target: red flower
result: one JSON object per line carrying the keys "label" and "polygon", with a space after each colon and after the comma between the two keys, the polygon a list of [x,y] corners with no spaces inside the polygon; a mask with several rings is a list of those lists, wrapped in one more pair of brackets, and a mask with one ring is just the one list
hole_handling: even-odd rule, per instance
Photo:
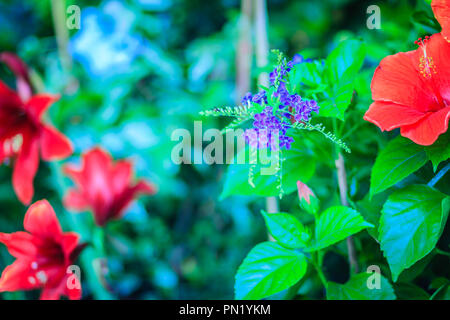
{"label": "red flower", "polygon": [[17,76],[19,94],[7,87],[4,83],[0,81],[0,163],[7,159],[15,159],[13,174],[13,187],[20,201],[27,205],[31,202],[34,193],[33,182],[39,163],[39,151],[43,160],[50,161],[64,158],[72,154],[72,147],[69,140],[54,128],[44,123],[42,117],[45,112],[58,97],[46,94],[38,94],[30,97],[31,87],[28,82],[28,74],[22,61],[14,55],[4,53],[0,55],[0,60],[5,61]]}
{"label": "red flower", "polygon": [[81,299],[81,288],[78,278],[67,272],[67,268],[72,265],[84,246],[78,244],[79,236],[72,232],[63,233],[58,220],[52,207],[45,199],[31,205],[24,218],[24,227],[27,232],[17,232],[9,234],[0,233],[0,242],[6,245],[10,254],[17,259],[4,269],[0,279],[0,292],[37,289],[42,288],[41,299],[48,300],[60,299],[61,294],[72,299]]}
{"label": "red flower", "polygon": [[138,193],[151,194],[155,194],[155,187],[142,180],[134,184],[131,183],[132,173],[132,163],[129,161],[121,160],[114,163],[112,157],[105,151],[99,148],[95,148],[82,155],[82,162],[81,169],[77,169],[70,165],[64,167],[65,173],[71,177],[76,184],[76,188],[69,190],[64,199],[65,206],[70,209],[77,211],[81,211],[89,209],[93,211],[96,223],[100,226],[104,226],[108,220],[120,218],[125,210]]}
{"label": "red flower", "polygon": [[373,102],[363,118],[377,125],[382,130],[392,130],[399,127],[401,135],[410,139],[419,145],[431,145],[437,140],[438,136],[447,131],[450,113],[450,43],[446,40],[450,32],[450,0],[432,0],[432,8],[443,29],[441,33],[416,42],[420,46],[417,50],[406,52],[401,52],[383,59],[374,74],[371,86]]}

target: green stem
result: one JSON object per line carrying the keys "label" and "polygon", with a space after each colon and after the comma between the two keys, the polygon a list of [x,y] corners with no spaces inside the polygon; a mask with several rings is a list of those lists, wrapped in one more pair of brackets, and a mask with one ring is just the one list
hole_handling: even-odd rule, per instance
{"label": "green stem", "polygon": [[450,162],[439,171],[430,181],[428,184],[428,186],[433,187],[437,184],[442,177],[450,170]]}
{"label": "green stem", "polygon": [[[341,204],[348,207],[349,205],[347,195],[348,186],[347,185],[347,176],[345,166],[345,161],[343,156],[338,147],[336,145],[336,149],[337,159],[335,160],[335,164],[337,175],[338,181],[338,185],[340,196]],[[353,237],[349,236],[346,240],[348,255],[348,259],[351,273],[358,273],[359,270],[358,265],[356,252],[354,244]],[[336,119],[333,119],[333,128],[336,135],[337,126]]]}
{"label": "green stem", "polygon": [[436,248],[436,253],[442,255],[450,257],[450,252],[447,252]]}
{"label": "green stem", "polygon": [[[326,289],[328,288],[328,284],[325,276],[321,268],[321,267],[316,260],[313,255],[311,259],[311,263],[317,272],[320,280],[325,288]],[[317,254],[317,257],[319,257],[320,253],[319,251]]]}
{"label": "green stem", "polygon": [[66,0],[51,0],[51,5],[53,21],[59,56],[62,66],[65,71],[69,71],[72,66],[72,62],[71,57],[67,49],[67,45],[69,40],[69,34],[68,29],[66,25]]}

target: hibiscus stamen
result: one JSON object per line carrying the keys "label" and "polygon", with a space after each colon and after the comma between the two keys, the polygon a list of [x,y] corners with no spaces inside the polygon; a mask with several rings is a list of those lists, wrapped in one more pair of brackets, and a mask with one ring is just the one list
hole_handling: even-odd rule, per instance
{"label": "hibiscus stamen", "polygon": [[44,271],[41,270],[36,273],[36,277],[40,282],[41,284],[45,284],[47,281],[47,276]]}
{"label": "hibiscus stamen", "polygon": [[436,67],[434,63],[433,58],[431,57],[422,56],[420,59],[419,67],[419,71],[421,75],[425,77],[426,79],[430,79],[431,78],[433,74],[437,74]]}
{"label": "hibiscus stamen", "polygon": [[430,38],[430,37],[426,35],[424,39],[420,38],[416,41],[415,40],[415,44],[419,46],[423,51],[423,55],[419,60],[419,71],[422,76],[427,79],[431,79],[432,75],[437,73],[435,64],[432,57],[427,56],[426,46]]}
{"label": "hibiscus stamen", "polygon": [[414,43],[420,47],[425,48],[426,44],[429,40],[430,38],[431,37],[427,36],[426,35],[424,39],[420,38],[414,42]]}
{"label": "hibiscus stamen", "polygon": [[15,153],[19,152],[23,143],[23,139],[22,134],[17,134],[12,140],[12,149]]}
{"label": "hibiscus stamen", "polygon": [[18,134],[13,137],[9,139],[6,139],[3,143],[3,150],[6,155],[10,156],[14,154],[19,152],[21,148],[23,143],[23,139],[22,134]]}

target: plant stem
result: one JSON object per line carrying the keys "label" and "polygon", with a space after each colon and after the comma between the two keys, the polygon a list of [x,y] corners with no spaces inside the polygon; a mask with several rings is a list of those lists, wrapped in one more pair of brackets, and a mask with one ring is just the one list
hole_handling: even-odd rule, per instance
{"label": "plant stem", "polygon": [[320,254],[320,252],[318,252],[317,255],[317,261],[314,257],[314,254],[311,258],[311,263],[314,267],[318,274],[319,278],[323,285],[326,290],[328,288],[328,284],[325,276],[321,268],[321,264],[319,263],[318,262]]}
{"label": "plant stem", "polygon": [[[256,44],[256,64],[258,68],[265,67],[268,63],[269,45],[268,41],[267,24],[267,11],[266,0],[255,0],[253,9],[254,9],[255,28]],[[278,199],[275,197],[266,197],[266,211],[269,213],[275,213],[279,211]],[[258,78],[258,84],[267,87],[269,84],[269,78],[267,72],[262,72]]]}
{"label": "plant stem", "polygon": [[67,46],[69,38],[69,34],[68,29],[66,26],[66,18],[65,14],[66,2],[65,0],[51,0],[51,5],[53,21],[56,39],[57,41],[59,57],[63,68],[65,71],[69,71],[72,67],[72,62],[71,57],[67,49]]}
{"label": "plant stem", "polygon": [[436,248],[436,253],[442,255],[450,257],[450,252],[447,252]]}
{"label": "plant stem", "polygon": [[318,273],[320,279],[322,283],[326,290],[328,289],[328,284],[326,279],[321,268],[315,265],[314,265]]}
{"label": "plant stem", "polygon": [[[340,195],[341,204],[344,206],[348,206],[347,191],[347,177],[345,167],[345,162],[341,152],[338,152],[338,158],[335,162],[336,167],[337,171],[338,182]],[[351,272],[357,273],[359,270],[357,262],[357,258],[353,240],[352,236],[348,236],[346,240],[347,248],[348,252],[348,256]]]}
{"label": "plant stem", "polygon": [[[256,64],[258,68],[262,68],[267,66],[268,62],[269,46],[268,34],[267,30],[268,26],[267,17],[267,9],[266,0],[255,0],[254,3],[255,4],[254,9],[255,25],[256,47]],[[269,76],[267,72],[261,72],[258,77],[258,84],[264,86],[269,87]]]}
{"label": "plant stem", "polygon": [[252,0],[241,0],[241,12],[239,24],[239,39],[237,48],[236,63],[236,95],[235,99],[237,104],[240,103],[241,98],[251,89],[251,73],[252,51],[251,22],[252,4]]}
{"label": "plant stem", "polygon": [[427,186],[434,187],[437,182],[450,170],[450,162],[439,171],[430,181]]}

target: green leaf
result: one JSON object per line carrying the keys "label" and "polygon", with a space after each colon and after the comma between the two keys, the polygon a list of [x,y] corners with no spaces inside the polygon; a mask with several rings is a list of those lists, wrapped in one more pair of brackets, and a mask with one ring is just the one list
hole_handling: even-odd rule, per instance
{"label": "green leaf", "polygon": [[[351,278],[346,284],[340,284],[332,282],[328,282],[327,295],[327,299],[330,300],[395,300],[396,298],[393,288],[387,279],[379,274],[362,273],[352,276]],[[380,276],[380,285],[379,289],[375,288],[370,289],[369,286],[372,278],[377,276]]]}
{"label": "green leaf", "polygon": [[374,225],[374,228],[367,229],[368,233],[375,239],[378,240],[378,226],[382,208],[388,197],[387,192],[381,193],[376,195],[370,199],[368,194],[361,200],[356,203],[356,207],[366,221]]}
{"label": "green leaf", "polygon": [[320,215],[316,222],[315,233],[315,238],[311,246],[306,251],[314,251],[322,249],[343,240],[349,236],[355,234],[368,227],[373,227],[373,225],[365,221],[361,215],[356,211],[350,208],[342,206],[336,206],[328,209]]}
{"label": "green leaf", "polygon": [[425,291],[421,288],[417,286],[412,283],[400,283],[394,285],[395,292],[398,299],[399,300],[428,300],[430,299],[430,295]]}
{"label": "green leaf", "polygon": [[370,195],[372,196],[385,190],[408,176],[412,173],[416,171],[427,162],[427,157],[423,147],[404,137],[399,136],[389,142],[387,146],[381,151],[376,160],[372,170],[371,179]]}
{"label": "green leaf", "polygon": [[291,93],[300,93],[299,89],[301,88],[302,91],[315,92],[321,92],[326,89],[326,85],[327,84],[323,83],[322,75],[324,67],[320,61],[315,61],[311,62],[306,62],[299,64],[295,65],[288,74],[289,80],[289,87]]}
{"label": "green leaf", "polygon": [[450,300],[450,285],[448,284],[444,284],[434,292],[432,296],[431,295],[430,300]]}
{"label": "green leaf", "polygon": [[415,263],[410,267],[402,271],[398,278],[397,282],[413,282],[413,280],[422,274],[425,269],[429,264],[435,256],[436,254],[435,250],[433,250],[433,251]]}
{"label": "green leaf", "polygon": [[326,117],[335,117],[344,120],[344,113],[350,104],[353,95],[355,79],[364,61],[366,51],[365,46],[360,40],[347,40],[340,43],[330,54],[327,58],[325,64],[325,72],[328,83],[328,89],[325,98],[319,103],[320,107],[319,115]]}
{"label": "green leaf", "polygon": [[286,213],[269,213],[262,211],[264,217],[269,231],[273,238],[277,240],[280,244],[288,248],[293,248],[293,249],[305,247],[307,242],[310,237],[305,228],[298,219],[291,215]]}
{"label": "green leaf", "polygon": [[437,23],[435,19],[426,12],[424,11],[418,11],[413,13],[412,18],[413,21],[423,26],[428,27],[436,31],[437,32],[439,32],[440,28],[439,24]]}
{"label": "green leaf", "polygon": [[429,287],[433,289],[436,289],[430,299],[431,300],[450,300],[450,280],[446,278],[442,277],[440,277],[433,279],[433,280]]}
{"label": "green leaf", "polygon": [[[236,159],[240,157],[239,153],[235,158],[234,163],[229,165],[225,178],[224,187],[220,197],[221,201],[230,195],[261,196],[278,196],[281,191],[278,189],[279,183],[277,175],[262,175],[260,169],[265,167],[269,167],[270,165],[265,166],[257,164],[253,169],[254,174],[253,179],[254,188],[249,183],[249,172],[251,165],[249,164],[248,147],[240,152],[245,152],[246,164],[237,164]],[[282,151],[282,157],[286,159],[282,164],[282,186],[285,192],[288,193],[295,191],[297,181],[307,182],[313,175],[315,171],[316,163],[312,154],[305,146],[301,135],[297,135],[294,142],[291,146],[291,149]]]}
{"label": "green leaf", "polygon": [[429,146],[424,146],[425,150],[428,157],[432,162],[434,170],[435,172],[439,164],[444,161],[448,160],[450,157],[450,130],[443,134],[442,134],[434,144]]}
{"label": "green leaf", "polygon": [[392,274],[393,280],[396,281],[403,270],[410,267],[416,262],[424,257],[433,250],[442,232],[447,219],[450,207],[449,197],[442,193],[430,187],[423,185],[412,185],[393,193],[388,199],[383,208],[380,220],[379,235],[382,250],[389,264]]}
{"label": "green leaf", "polygon": [[273,242],[264,242],[254,247],[247,256],[239,268],[236,275],[235,290],[235,295],[236,299],[260,299],[264,298],[288,288],[296,283],[305,275],[307,268],[307,264],[305,256],[301,253],[297,251],[287,249]]}

